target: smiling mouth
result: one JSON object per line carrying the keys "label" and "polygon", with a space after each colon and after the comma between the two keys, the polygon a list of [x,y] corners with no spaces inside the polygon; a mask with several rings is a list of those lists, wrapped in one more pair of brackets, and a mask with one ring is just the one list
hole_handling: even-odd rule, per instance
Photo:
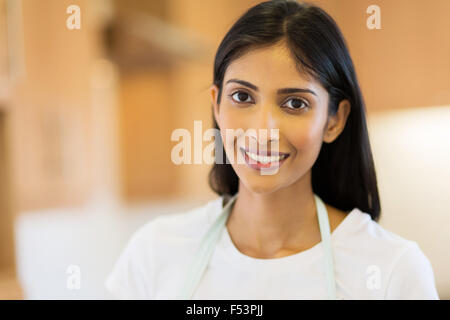
{"label": "smiling mouth", "polygon": [[[277,152],[267,152],[267,155],[263,155],[256,153],[250,151],[240,147],[240,149],[244,156],[247,164],[256,169],[273,166],[274,165],[280,164],[291,155],[289,153]],[[254,161],[250,163],[250,159]]]}

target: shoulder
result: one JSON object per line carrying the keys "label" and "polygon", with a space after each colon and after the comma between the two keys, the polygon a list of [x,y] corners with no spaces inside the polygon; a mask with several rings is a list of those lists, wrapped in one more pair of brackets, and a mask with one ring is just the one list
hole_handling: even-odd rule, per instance
{"label": "shoulder", "polygon": [[412,242],[409,246],[405,247],[399,256],[397,257],[392,269],[388,276],[387,282],[387,286],[385,294],[385,299],[439,299],[435,284],[434,272],[431,264],[429,260],[416,242]]}
{"label": "shoulder", "polygon": [[373,250],[379,252],[389,249],[389,252],[400,254],[405,248],[416,244],[414,241],[401,236],[400,235],[385,228],[377,222],[373,220],[369,214],[362,211],[358,208],[354,208],[345,218],[342,223],[345,227],[345,236],[344,240],[352,243],[352,246],[367,250]]}
{"label": "shoulder", "polygon": [[216,215],[220,213],[222,198],[218,197],[200,206],[181,212],[159,216],[155,218],[138,228],[129,239],[107,278],[105,285],[115,297],[136,299],[141,297],[148,299],[155,297],[155,289],[161,281],[172,281],[176,278],[167,279],[164,275],[171,273],[171,275],[178,274],[180,270],[172,270],[183,265],[196,249],[203,234]]}
{"label": "shoulder", "polygon": [[[149,223],[148,228],[158,235],[161,236],[174,236],[188,238],[196,238],[212,223],[214,219],[220,212],[223,199],[222,197],[217,197],[201,205],[186,211],[177,213],[159,216]],[[146,225],[141,232],[145,233]]]}
{"label": "shoulder", "polygon": [[196,239],[205,231],[209,225],[219,213],[223,197],[217,197],[201,205],[185,211],[161,215],[154,218],[138,228],[133,234],[129,240],[128,245],[133,245],[138,247],[142,245],[146,246],[150,246],[154,244],[162,245],[165,243],[160,241],[166,238],[182,238],[187,241]]}
{"label": "shoulder", "polygon": [[379,274],[380,286],[383,290],[382,296],[387,299],[434,299],[438,297],[435,286],[433,269],[429,260],[422,250],[417,242],[402,236],[385,228],[371,218],[369,214],[355,208],[349,214],[347,223],[343,237],[339,238],[338,245],[346,258],[353,259],[354,271],[359,271],[366,280],[373,274]]}

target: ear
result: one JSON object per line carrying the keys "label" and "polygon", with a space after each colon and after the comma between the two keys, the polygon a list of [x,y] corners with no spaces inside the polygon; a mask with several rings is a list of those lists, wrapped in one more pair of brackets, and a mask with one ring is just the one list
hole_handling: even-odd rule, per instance
{"label": "ear", "polygon": [[349,100],[342,100],[339,104],[338,109],[335,115],[329,117],[325,130],[323,138],[323,142],[329,143],[333,142],[341,133],[344,130],[349,113],[350,115],[351,107]]}
{"label": "ear", "polygon": [[217,102],[218,92],[219,94],[219,88],[214,84],[209,88],[210,92],[212,101],[213,111],[214,117],[216,122],[220,129],[219,118],[219,106]]}

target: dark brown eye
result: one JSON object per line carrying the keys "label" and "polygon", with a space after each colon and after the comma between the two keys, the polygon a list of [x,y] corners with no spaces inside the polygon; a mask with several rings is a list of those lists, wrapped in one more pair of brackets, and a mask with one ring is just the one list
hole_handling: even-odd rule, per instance
{"label": "dark brown eye", "polygon": [[235,101],[243,103],[244,102],[249,102],[252,100],[248,101],[245,100],[251,96],[247,93],[242,91],[238,91],[229,96],[234,97],[232,96],[236,97]]}
{"label": "dark brown eye", "polygon": [[304,100],[296,98],[291,98],[293,99],[289,99],[288,102],[291,101],[292,101],[290,109],[298,110],[304,108],[306,108],[308,105]]}

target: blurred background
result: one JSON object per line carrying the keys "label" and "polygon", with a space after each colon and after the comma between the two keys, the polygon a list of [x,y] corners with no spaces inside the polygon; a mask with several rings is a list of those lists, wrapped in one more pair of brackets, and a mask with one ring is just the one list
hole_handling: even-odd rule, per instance
{"label": "blurred background", "polygon": [[[174,165],[170,159],[171,149],[177,143],[170,140],[173,129],[185,128],[193,132],[194,120],[203,120],[203,131],[212,126],[212,114],[208,88],[212,82],[213,62],[215,51],[226,32],[245,10],[261,1],[239,0],[0,0],[0,297],[4,299],[101,299],[109,297],[103,286],[104,280],[132,232],[158,215],[182,212],[217,197],[209,188],[207,176],[211,165]],[[367,105],[369,130],[379,182],[382,210],[380,225],[418,243],[432,263],[441,300],[450,298],[450,260],[446,246],[450,241],[450,71],[450,1],[446,0],[323,0],[310,2],[318,4],[336,19],[348,43]],[[380,7],[381,29],[369,30],[367,8],[374,3]],[[72,4],[80,9],[80,29],[70,29],[66,23],[74,11],[67,11]],[[79,277],[78,285],[69,284],[71,277]]]}

